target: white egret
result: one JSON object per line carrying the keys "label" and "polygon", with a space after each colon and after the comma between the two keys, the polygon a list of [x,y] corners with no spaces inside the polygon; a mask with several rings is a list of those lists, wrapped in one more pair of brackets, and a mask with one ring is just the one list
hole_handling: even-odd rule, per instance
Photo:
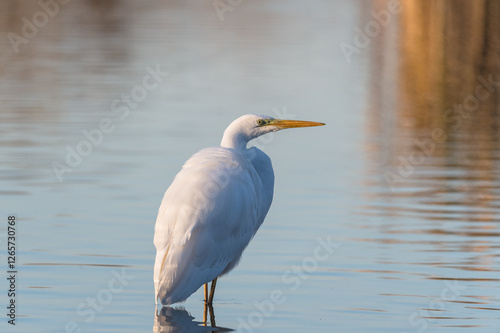
{"label": "white egret", "polygon": [[[277,119],[267,116],[249,114],[241,117],[232,122],[224,133],[220,147],[206,148],[193,155],[184,165],[164,195],[158,214],[155,227],[154,243],[157,251],[154,269],[155,301],[167,305],[183,301],[205,284],[205,303],[212,303],[217,278],[231,271],[238,263],[244,250],[262,223],[269,209],[273,198],[274,174],[270,158],[256,147],[247,148],[247,142],[264,134],[288,128],[320,126],[325,123]],[[212,280],[210,296],[208,296],[208,284]]]}

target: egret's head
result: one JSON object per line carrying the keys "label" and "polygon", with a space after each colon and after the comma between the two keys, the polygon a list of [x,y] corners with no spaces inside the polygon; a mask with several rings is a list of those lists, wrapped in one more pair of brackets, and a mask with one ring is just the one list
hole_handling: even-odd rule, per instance
{"label": "egret's head", "polygon": [[282,129],[304,127],[319,126],[326,125],[323,123],[307,121],[287,120],[277,119],[269,116],[252,114],[248,114],[243,116],[242,116],[232,122],[225,131],[221,144],[222,147],[237,148],[244,148],[249,141],[267,133],[274,132]]}

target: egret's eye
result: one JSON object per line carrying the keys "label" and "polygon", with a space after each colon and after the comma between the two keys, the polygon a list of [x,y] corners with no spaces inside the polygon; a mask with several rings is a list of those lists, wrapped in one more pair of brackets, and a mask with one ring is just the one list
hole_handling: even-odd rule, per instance
{"label": "egret's eye", "polygon": [[258,121],[257,119],[257,124],[258,126],[262,126],[266,123],[263,119],[259,119]]}

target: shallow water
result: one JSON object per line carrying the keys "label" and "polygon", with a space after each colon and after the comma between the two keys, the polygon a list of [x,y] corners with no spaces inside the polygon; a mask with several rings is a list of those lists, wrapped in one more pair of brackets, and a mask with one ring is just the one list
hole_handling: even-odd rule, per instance
{"label": "shallow water", "polygon": [[[7,38],[7,32],[22,33],[24,16],[30,19],[42,9],[34,2],[19,1],[0,4],[0,96],[1,212],[1,266],[6,268],[7,215],[17,215],[17,326],[7,325],[7,316],[0,322],[1,332],[72,332],[205,331],[202,289],[182,304],[155,314],[152,278],[154,257],[153,227],[161,197],[183,162],[198,149],[219,143],[223,130],[235,117],[247,113],[326,122],[326,127],[285,131],[258,139],[255,144],[271,156],[276,174],[275,198],[267,219],[246,251],[238,268],[218,282],[214,306],[216,326],[240,331],[285,332],[319,331],[360,332],[457,332],[498,332],[500,303],[499,246],[500,227],[499,184],[498,86],[481,84],[482,80],[498,82],[498,36],[489,33],[497,24],[498,5],[461,5],[442,2],[437,6],[409,2],[363,47],[348,57],[342,52],[341,43],[353,44],[356,29],[374,20],[370,13],[388,9],[386,1],[243,2],[224,13],[221,21],[211,2],[74,1],[60,7],[55,15],[15,52]],[[6,280],[1,284],[2,304],[8,304]],[[467,21],[467,32],[454,27],[460,18]],[[476,87],[483,98],[473,105]],[[461,113],[448,108],[462,104]],[[425,30],[425,43],[417,34]]]}

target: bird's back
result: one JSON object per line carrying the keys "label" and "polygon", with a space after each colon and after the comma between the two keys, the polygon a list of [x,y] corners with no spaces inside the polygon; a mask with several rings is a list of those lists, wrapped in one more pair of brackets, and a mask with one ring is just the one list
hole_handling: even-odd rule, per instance
{"label": "bird's back", "polygon": [[166,192],[160,207],[156,223],[154,241],[157,251],[154,272],[156,298],[160,297],[161,302],[166,305],[185,300],[201,286],[222,274],[226,273],[236,265],[243,251],[263,221],[271,203],[273,183],[263,182],[263,178],[274,178],[270,162],[265,154],[259,151],[256,158],[258,171],[245,154],[230,148],[216,147],[202,150],[193,156],[187,161]]}

